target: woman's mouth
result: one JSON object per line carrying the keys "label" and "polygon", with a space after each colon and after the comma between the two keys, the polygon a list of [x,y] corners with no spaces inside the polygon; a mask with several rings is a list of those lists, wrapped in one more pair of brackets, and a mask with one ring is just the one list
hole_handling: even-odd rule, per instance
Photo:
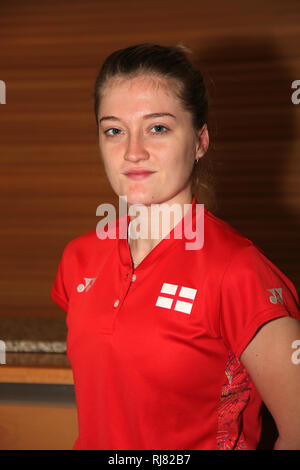
{"label": "woman's mouth", "polygon": [[133,170],[125,173],[125,177],[126,176],[131,179],[135,180],[139,180],[144,179],[148,177],[155,172],[144,170]]}

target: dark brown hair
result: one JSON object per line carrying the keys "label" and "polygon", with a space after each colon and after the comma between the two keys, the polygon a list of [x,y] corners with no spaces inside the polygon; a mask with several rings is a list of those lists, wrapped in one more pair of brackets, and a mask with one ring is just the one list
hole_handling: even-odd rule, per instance
{"label": "dark brown hair", "polygon": [[[208,121],[208,95],[203,76],[199,69],[193,65],[186,54],[193,52],[182,43],[171,46],[165,46],[149,43],[142,43],[115,51],[106,58],[96,78],[94,90],[94,111],[98,127],[98,114],[101,97],[101,92],[111,78],[120,77],[131,78],[141,74],[150,74],[174,81],[174,91],[180,100],[184,108],[191,113],[193,126],[195,133]],[[192,191],[198,202],[203,203],[211,210],[214,205],[215,199],[210,159],[205,155],[194,166],[191,177],[192,183]]]}

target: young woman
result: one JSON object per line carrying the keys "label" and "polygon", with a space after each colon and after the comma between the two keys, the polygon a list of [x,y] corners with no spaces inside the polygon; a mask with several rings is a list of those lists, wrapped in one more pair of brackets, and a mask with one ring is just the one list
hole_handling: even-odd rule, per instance
{"label": "young woman", "polygon": [[[256,449],[261,431],[260,409],[262,399],[274,417],[279,433],[275,449],[300,449],[300,367],[295,348],[300,342],[299,302],[295,286],[267,257],[260,248],[228,224],[215,216],[204,206],[201,218],[196,208],[205,201],[206,182],[200,165],[209,145],[207,121],[208,99],[201,73],[188,59],[181,46],[166,47],[154,44],[139,44],[112,53],[104,62],[95,83],[95,112],[98,129],[100,154],[108,180],[118,197],[126,197],[129,213],[117,219],[114,226],[106,231],[106,238],[95,230],[71,240],[65,247],[51,293],[52,299],[67,312],[67,355],[73,371],[78,417],[79,434],[73,449]],[[129,210],[137,206],[143,209],[139,223],[148,229],[146,237],[135,237],[130,229],[136,218]],[[203,241],[189,250],[186,227]],[[180,210],[165,223],[169,209],[174,206]],[[154,217],[153,207],[162,209],[162,218]],[[179,228],[182,237],[174,236]],[[158,236],[152,236],[154,227]]]}

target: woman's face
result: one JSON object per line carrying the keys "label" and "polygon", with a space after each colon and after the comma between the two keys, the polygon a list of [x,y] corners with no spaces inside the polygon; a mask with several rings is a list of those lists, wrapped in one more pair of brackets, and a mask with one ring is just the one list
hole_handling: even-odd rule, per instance
{"label": "woman's face", "polygon": [[190,178],[195,159],[204,155],[208,145],[208,136],[206,124],[196,138],[192,124],[192,118],[190,113],[182,108],[181,103],[172,90],[173,82],[147,75],[132,78],[112,79],[103,90],[98,113],[99,131],[99,147],[106,174],[115,193],[119,196],[126,196],[128,204],[142,204],[146,205],[177,202],[184,203],[191,202],[191,182]]}

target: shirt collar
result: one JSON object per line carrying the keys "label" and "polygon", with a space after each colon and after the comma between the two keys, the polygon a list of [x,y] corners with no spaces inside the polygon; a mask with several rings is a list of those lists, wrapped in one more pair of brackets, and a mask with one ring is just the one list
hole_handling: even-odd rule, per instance
{"label": "shirt collar", "polygon": [[[165,250],[176,244],[182,244],[188,242],[192,243],[191,235],[191,229],[194,233],[196,229],[196,218],[197,214],[196,207],[196,199],[194,194],[191,204],[184,216],[169,233],[169,238],[163,238],[149,253],[141,262],[137,269],[143,270],[150,266],[158,257],[160,257]],[[129,224],[130,220],[130,216],[127,214],[117,220],[116,235],[118,243],[118,250],[121,263],[126,270],[132,270],[132,263],[130,250],[127,237]],[[181,238],[176,238],[177,234],[182,234]]]}

